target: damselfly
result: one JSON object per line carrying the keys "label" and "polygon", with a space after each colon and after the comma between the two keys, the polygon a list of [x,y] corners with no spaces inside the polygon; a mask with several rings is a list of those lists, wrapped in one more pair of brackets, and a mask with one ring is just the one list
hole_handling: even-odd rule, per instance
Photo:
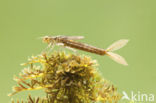
{"label": "damselfly", "polygon": [[81,50],[93,53],[100,55],[106,55],[113,59],[115,61],[119,63],[124,65],[128,65],[124,58],[121,56],[115,53],[112,52],[115,51],[123,47],[127,44],[128,40],[126,39],[122,39],[116,42],[111,45],[106,49],[103,49],[99,48],[83,43],[76,41],[77,40],[83,39],[85,37],[81,36],[47,36],[43,37],[43,42],[50,44],[47,46],[50,47],[54,45],[61,45],[65,47],[78,49]]}

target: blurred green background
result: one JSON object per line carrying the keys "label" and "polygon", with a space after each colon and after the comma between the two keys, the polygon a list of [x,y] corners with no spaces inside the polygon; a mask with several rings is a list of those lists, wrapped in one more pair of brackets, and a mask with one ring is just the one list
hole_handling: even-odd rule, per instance
{"label": "blurred green background", "polygon": [[156,94],[156,45],[156,13],[155,0],[76,0],[9,0],[0,0],[0,68],[0,97],[1,103],[7,103],[13,98],[25,98],[26,94],[32,93],[36,96],[43,95],[42,91],[38,92],[34,91],[30,92],[23,92],[16,95],[12,97],[7,97],[8,92],[12,92],[11,87],[16,84],[12,79],[13,75],[17,75],[23,68],[19,64],[27,61],[28,56],[37,55],[48,45],[43,43],[38,37],[49,35],[81,35],[86,37],[82,42],[83,42],[97,46],[97,47],[106,48],[115,41],[124,38],[129,39],[130,41],[127,46],[116,52],[124,56],[129,64],[130,65],[126,67],[122,65],[116,63],[107,57],[100,56],[93,54],[80,51],[78,52],[80,53],[88,55],[97,60],[99,64],[99,69],[104,77],[109,80],[118,87],[120,92],[126,91],[129,95],[131,91],[149,94]]}

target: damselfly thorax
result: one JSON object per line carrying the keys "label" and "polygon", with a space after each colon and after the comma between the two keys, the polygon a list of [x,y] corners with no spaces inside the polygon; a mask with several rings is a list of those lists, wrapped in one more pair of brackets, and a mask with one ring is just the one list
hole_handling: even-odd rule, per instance
{"label": "damselfly thorax", "polygon": [[94,46],[93,46],[83,43],[76,41],[77,40],[83,39],[85,37],[81,36],[46,36],[44,37],[43,38],[43,42],[45,42],[49,44],[49,47],[55,45],[61,45],[65,47],[77,49],[85,51],[92,53],[94,53],[100,55],[105,55],[105,54],[107,55],[117,62],[124,65],[128,65],[124,58],[119,55],[115,53],[112,52],[121,48],[127,44],[128,40],[124,39],[118,41],[114,43],[105,50],[105,49],[98,48]]}

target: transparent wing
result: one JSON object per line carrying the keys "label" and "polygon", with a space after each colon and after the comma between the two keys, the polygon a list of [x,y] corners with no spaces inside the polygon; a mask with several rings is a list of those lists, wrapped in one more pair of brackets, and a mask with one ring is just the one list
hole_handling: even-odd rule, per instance
{"label": "transparent wing", "polygon": [[84,39],[84,36],[67,36],[59,35],[57,36],[44,36],[36,38],[38,39],[42,39],[46,37],[52,38],[56,38],[56,37],[65,39],[74,40],[79,40]]}
{"label": "transparent wing", "polygon": [[117,62],[117,63],[122,64],[126,66],[128,65],[128,64],[125,59],[121,56],[115,53],[109,52],[105,53],[112,59]]}
{"label": "transparent wing", "polygon": [[125,39],[122,39],[118,41],[109,46],[106,50],[107,51],[114,51],[119,49],[123,47],[127,44],[129,40]]}
{"label": "transparent wing", "polygon": [[59,36],[65,39],[74,40],[79,40],[84,39],[84,36]]}

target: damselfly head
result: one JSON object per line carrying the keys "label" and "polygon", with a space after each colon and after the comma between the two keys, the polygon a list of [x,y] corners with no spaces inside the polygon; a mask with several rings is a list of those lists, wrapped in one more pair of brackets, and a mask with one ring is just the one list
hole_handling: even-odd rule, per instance
{"label": "damselfly head", "polygon": [[42,36],[42,40],[44,43],[48,43],[49,44],[52,38],[49,36],[44,36],[43,38]]}

